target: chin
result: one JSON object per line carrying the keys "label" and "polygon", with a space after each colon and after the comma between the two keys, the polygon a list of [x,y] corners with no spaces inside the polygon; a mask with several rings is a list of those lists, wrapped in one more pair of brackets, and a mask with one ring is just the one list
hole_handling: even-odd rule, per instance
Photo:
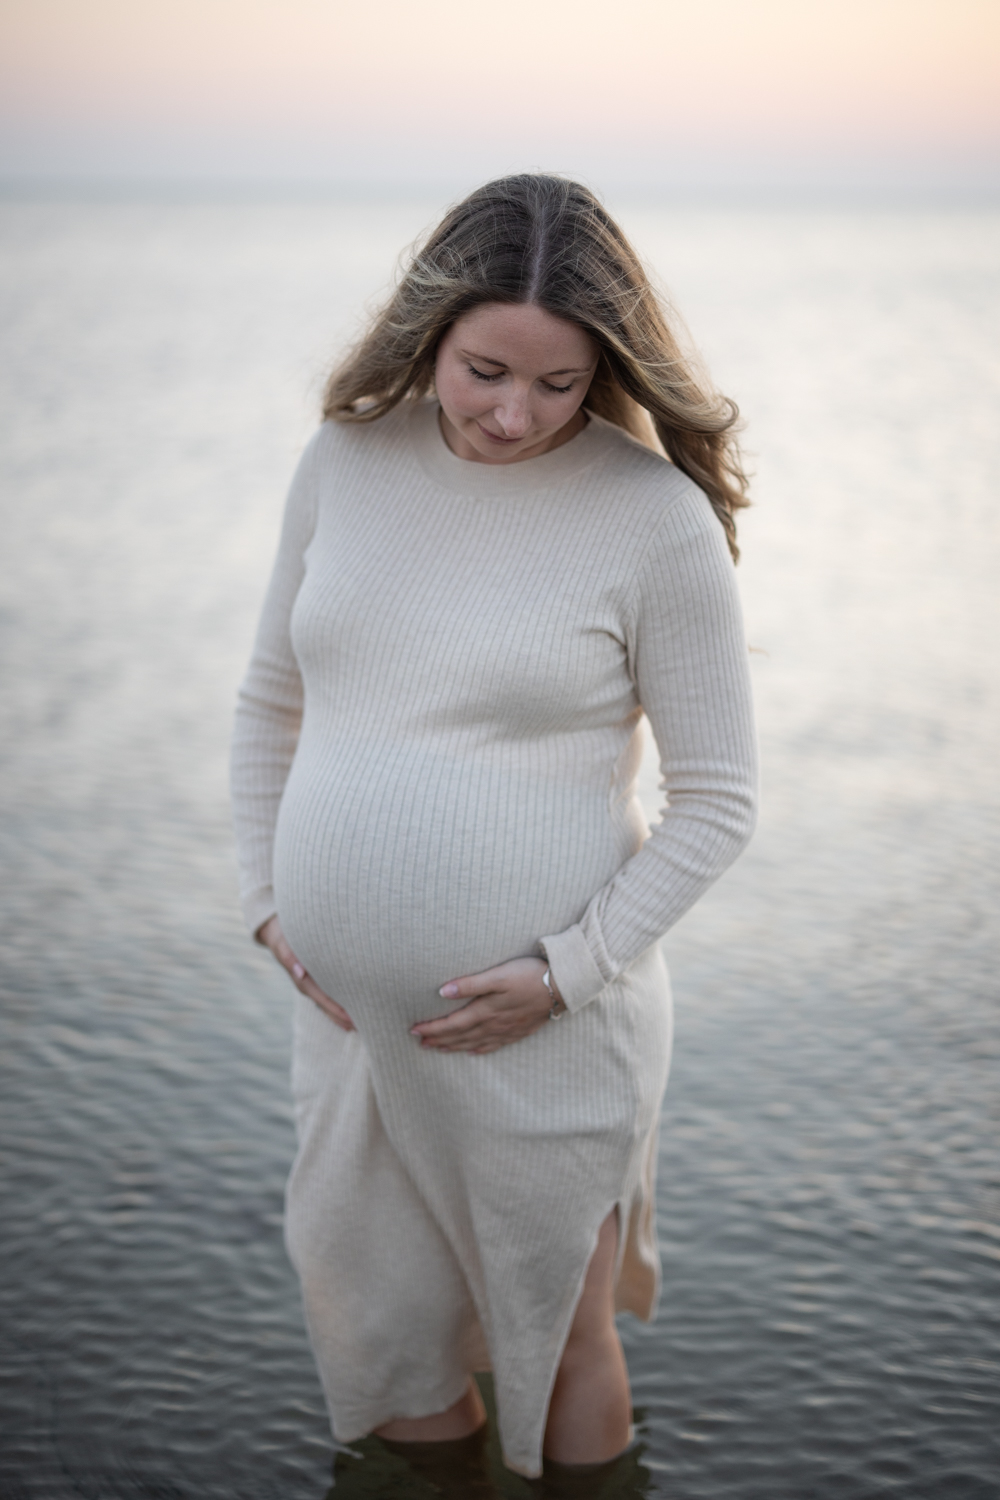
{"label": "chin", "polygon": [[480,447],[478,450],[483,457],[495,462],[513,461],[521,456],[525,450],[525,445],[518,444],[510,447],[495,447],[491,444],[488,448]]}

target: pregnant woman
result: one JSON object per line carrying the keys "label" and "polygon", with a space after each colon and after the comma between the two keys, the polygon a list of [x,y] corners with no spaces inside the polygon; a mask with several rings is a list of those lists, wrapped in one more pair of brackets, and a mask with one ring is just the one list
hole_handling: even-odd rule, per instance
{"label": "pregnant woman", "polygon": [[[451,211],[414,258],[390,301],[327,386],[324,423],[305,451],[290,491],[281,543],[238,713],[232,782],[247,922],[296,982],[293,1079],[299,1146],[288,1192],[287,1236],[337,1440],[372,1434],[419,1445],[469,1436],[485,1419],[473,1372],[493,1370],[505,1463],[526,1477],[540,1474],[543,1456],[568,1466],[606,1463],[629,1444],[630,1392],[614,1311],[651,1316],[660,1278],[652,1218],[656,1131],[671,1049],[671,992],[658,941],[743,849],[753,825],[755,753],[745,644],[734,581],[735,509],[747,502],[733,435],[735,408],[691,371],[631,246],[588,189],[551,175],[520,175],[487,184]],[[660,752],[665,815],[650,837],[634,793],[645,712]]]}

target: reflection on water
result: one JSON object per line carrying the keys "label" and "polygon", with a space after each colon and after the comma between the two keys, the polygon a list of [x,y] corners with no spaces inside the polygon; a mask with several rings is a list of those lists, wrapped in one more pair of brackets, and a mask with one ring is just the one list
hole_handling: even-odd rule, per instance
{"label": "reflection on water", "polygon": [[[659,1169],[665,1292],[658,1322],[622,1325],[641,1420],[629,1471],[594,1493],[692,1500],[996,1497],[1000,1459],[997,925],[1000,837],[996,785],[1000,428],[1000,218],[991,214],[643,212],[625,216],[750,420],[759,505],[746,524],[742,575],[760,709],[766,785],[761,830],[747,857],[668,938],[679,1025]],[[326,353],[434,205],[3,204],[4,486],[2,853],[4,1274],[0,1280],[0,1495],[5,1500],[134,1497],[320,1500],[330,1485],[331,1444],[281,1236],[282,1187],[293,1145],[286,1082],[289,999],[281,978],[239,930],[225,788],[226,737],[288,479]],[[360,1444],[339,1465],[337,1496],[442,1492],[385,1445]],[[494,1449],[465,1478],[517,1497],[532,1488],[498,1469]]]}

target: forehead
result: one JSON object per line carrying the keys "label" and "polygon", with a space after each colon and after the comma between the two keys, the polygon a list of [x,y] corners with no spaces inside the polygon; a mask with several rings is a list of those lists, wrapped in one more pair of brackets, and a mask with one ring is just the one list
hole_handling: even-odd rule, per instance
{"label": "forehead", "polygon": [[463,350],[496,360],[512,368],[531,367],[543,372],[563,368],[586,368],[596,359],[597,350],[589,335],[577,325],[553,315],[533,304],[514,305],[490,303],[475,308],[458,319],[450,331],[450,340]]}

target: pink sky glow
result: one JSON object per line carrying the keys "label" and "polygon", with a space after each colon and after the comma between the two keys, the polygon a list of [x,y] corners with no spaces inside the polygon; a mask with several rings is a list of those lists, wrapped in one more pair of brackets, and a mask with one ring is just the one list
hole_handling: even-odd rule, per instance
{"label": "pink sky glow", "polygon": [[636,0],[508,0],[500,7],[475,6],[470,0],[379,0],[367,5],[328,0],[0,0],[0,169],[5,175],[218,176],[412,182],[529,164],[666,182],[723,174],[864,170],[873,160],[909,173],[998,175],[1000,156],[1000,3],[996,0]]}

